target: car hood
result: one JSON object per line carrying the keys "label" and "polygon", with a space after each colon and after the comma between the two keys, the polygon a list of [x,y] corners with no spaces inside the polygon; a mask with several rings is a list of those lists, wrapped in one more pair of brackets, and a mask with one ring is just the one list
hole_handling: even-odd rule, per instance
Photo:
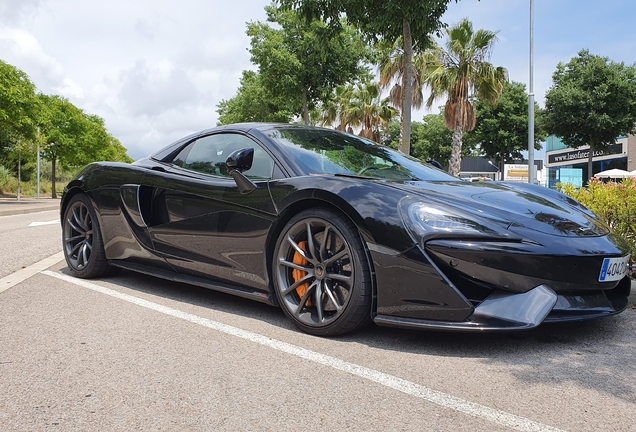
{"label": "car hood", "polygon": [[600,236],[608,234],[609,230],[595,218],[592,213],[573,199],[565,195],[547,188],[521,183],[491,182],[472,182],[456,181],[448,182],[406,181],[395,185],[413,194],[426,198],[426,202],[434,201],[455,207],[459,210],[473,214],[477,218],[488,219],[513,232],[528,229],[552,235],[563,236]]}

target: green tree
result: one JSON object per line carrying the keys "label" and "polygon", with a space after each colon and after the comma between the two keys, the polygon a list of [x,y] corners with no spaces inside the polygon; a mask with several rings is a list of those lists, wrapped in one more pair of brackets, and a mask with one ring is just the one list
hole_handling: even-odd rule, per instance
{"label": "green tree", "polygon": [[29,181],[34,174],[36,166],[35,162],[36,158],[36,152],[35,150],[36,144],[33,140],[25,138],[21,135],[4,131],[4,135],[6,140],[3,145],[0,145],[0,165],[8,169],[20,180]]}
{"label": "green tree", "polygon": [[427,65],[427,81],[432,91],[426,105],[430,107],[439,98],[447,99],[444,112],[445,123],[449,129],[453,130],[452,149],[449,165],[449,174],[458,175],[460,171],[463,132],[474,129],[476,121],[474,98],[495,102],[497,101],[507,80],[507,71],[502,67],[495,67],[488,61],[494,44],[497,40],[496,33],[481,29],[475,32],[471,22],[465,19],[446,30],[447,38],[444,48],[438,47],[428,52]]}
{"label": "green tree", "polygon": [[36,87],[24,72],[5,62],[0,59],[0,147],[14,145],[18,139],[34,139],[37,133],[37,126],[40,108],[39,102],[36,96]]}
{"label": "green tree", "polygon": [[220,125],[244,122],[272,122],[289,123],[293,117],[293,108],[287,100],[272,97],[262,84],[260,75],[253,71],[243,71],[243,73],[237,93],[234,97],[228,100],[222,100],[217,106],[217,111],[219,115],[218,124]]}
{"label": "green tree", "polygon": [[324,126],[329,126],[341,131],[345,131],[353,133],[353,129],[347,124],[347,117],[345,113],[347,108],[350,103],[350,99],[352,86],[350,83],[345,85],[341,85],[336,87],[330,97],[312,112],[318,112],[317,116],[312,115],[312,118],[315,117],[319,118],[318,123]]}
{"label": "green tree", "polygon": [[594,151],[603,150],[616,142],[617,137],[634,132],[636,121],[636,66],[629,66],[611,61],[607,58],[590,54],[588,50],[583,50],[567,64],[559,63],[553,77],[553,84],[546,94],[545,111],[545,128],[548,133],[560,137],[565,145],[575,148],[585,145],[590,145],[587,172],[587,178],[593,177],[592,164]]}
{"label": "green tree", "polygon": [[[386,40],[380,40],[376,45],[376,49],[378,53],[377,64],[378,62],[379,82],[382,89],[386,89],[390,87],[390,96],[391,104],[396,107],[402,107],[403,93],[402,83],[405,65],[404,57],[404,45],[401,37],[392,43]],[[418,109],[422,107],[424,100],[423,94],[425,65],[425,60],[422,52],[414,48],[412,75],[411,104],[412,107]],[[401,117],[401,122],[404,123],[404,111],[400,109]]]}
{"label": "green tree", "polygon": [[[452,132],[446,126],[444,122],[444,116],[439,113],[435,114],[424,115],[422,122],[413,122],[412,126],[411,147],[411,155],[423,161],[429,161],[433,160],[441,163],[443,166],[448,167],[449,160],[452,148]],[[399,124],[393,121],[385,131],[383,138],[383,143],[393,148],[397,148],[399,143]],[[467,145],[462,147],[462,156],[469,156],[472,152],[473,148]]]}
{"label": "green tree", "polygon": [[[392,118],[397,114],[396,109],[389,105],[389,98],[382,98],[379,84],[371,82],[369,78],[351,85],[345,86],[335,92],[338,98],[337,105],[337,114],[338,124],[337,129],[353,132],[353,128],[360,128],[359,136],[372,140],[376,142],[381,142],[381,137],[380,130],[387,125]],[[328,121],[332,118],[328,115]]]}
{"label": "green tree", "polygon": [[18,193],[20,189],[21,180],[28,180],[33,174],[35,166],[33,162],[35,158],[34,143],[37,137],[37,127],[41,113],[41,106],[36,95],[36,88],[27,75],[19,69],[0,60],[0,165],[5,166],[15,173],[18,180]]}
{"label": "green tree", "polygon": [[431,34],[439,31],[442,25],[440,19],[451,0],[387,0],[383,1],[371,0],[277,0],[284,6],[298,9],[307,18],[321,18],[332,28],[338,28],[341,24],[341,15],[346,13],[347,21],[357,27],[366,35],[374,39],[383,39],[394,41],[401,37],[404,44],[404,65],[402,77],[402,99],[401,108],[403,115],[401,127],[401,138],[399,150],[406,154],[410,153],[412,85],[413,70],[412,63],[413,48],[414,44],[423,47],[429,43]]}
{"label": "green tree", "polygon": [[49,96],[41,94],[39,97],[45,109],[41,124],[41,131],[45,144],[42,152],[45,158],[52,163],[52,198],[56,197],[55,179],[56,175],[56,166],[58,162],[65,168],[84,165],[99,160],[117,160],[127,162],[132,160],[125,154],[123,146],[106,131],[103,119],[97,116],[87,114],[63,97],[57,96]]}
{"label": "green tree", "polygon": [[84,134],[79,137],[80,146],[82,150],[75,160],[65,160],[65,166],[73,166],[82,165],[96,161],[116,161],[129,163],[133,161],[127,154],[126,149],[119,140],[114,137],[107,131],[104,120],[100,116],[84,113],[83,114],[87,123]]}
{"label": "green tree", "polygon": [[367,58],[368,51],[359,34],[349,25],[342,22],[337,32],[330,32],[323,21],[316,19],[308,21],[300,17],[299,13],[293,10],[285,10],[270,6],[265,8],[267,15],[267,23],[257,22],[248,24],[247,33],[251,38],[251,61],[259,67],[260,82],[275,100],[283,98],[291,102],[294,114],[301,115],[305,124],[309,124],[309,110],[314,108],[319,101],[324,101],[337,85],[343,84],[361,72],[361,62]]}
{"label": "green tree", "polygon": [[[483,100],[477,100],[475,105],[476,111],[476,127],[472,132],[468,132],[465,136],[464,144],[478,145],[483,155],[498,162],[503,173],[505,161],[518,160],[522,158],[522,151],[528,150],[528,109],[527,96],[525,84],[516,82],[505,83],[501,96],[496,104]],[[534,147],[538,150],[542,149],[540,143],[546,137],[542,127],[541,110],[535,102],[536,118],[534,136],[535,140]]]}
{"label": "green tree", "polygon": [[[434,160],[439,162],[446,167],[448,166],[452,147],[452,132],[445,126],[443,115],[439,113],[437,114],[431,114],[423,116],[423,122],[414,126],[413,134],[414,138],[412,155],[422,160]],[[470,149],[468,147],[461,149],[466,155],[470,153]]]}

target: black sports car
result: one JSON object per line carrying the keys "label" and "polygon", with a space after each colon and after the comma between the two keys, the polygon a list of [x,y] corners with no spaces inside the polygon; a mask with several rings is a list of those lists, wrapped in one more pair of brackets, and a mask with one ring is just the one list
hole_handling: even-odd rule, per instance
{"label": "black sports car", "polygon": [[100,277],[117,267],[205,287],[280,306],[301,330],[318,335],[335,335],[355,330],[372,321],[379,325],[452,330],[525,330],[546,322],[579,320],[616,314],[626,308],[631,282],[627,276],[628,248],[579,203],[553,190],[528,184],[496,182],[467,182],[387,148],[334,130],[287,125],[241,124],[214,128],[185,137],[149,157],[130,164],[100,162],[88,165],[66,186],[61,205],[64,253],[71,272],[78,277]]}

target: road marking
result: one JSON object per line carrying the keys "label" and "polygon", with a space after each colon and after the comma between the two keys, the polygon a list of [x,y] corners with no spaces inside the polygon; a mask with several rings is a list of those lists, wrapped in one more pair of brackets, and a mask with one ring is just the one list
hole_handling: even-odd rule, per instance
{"label": "road marking", "polygon": [[33,222],[28,225],[28,227],[41,226],[48,225],[57,224],[61,223],[59,219],[56,220],[44,222]]}
{"label": "road marking", "polygon": [[13,273],[0,279],[0,293],[42,271],[64,259],[64,255],[63,252],[59,252],[53,255],[27,267]]}
{"label": "road marking", "polygon": [[556,432],[561,430],[522,417],[462,399],[388,374],[303,348],[258,334],[181,311],[91,283],[87,281],[51,271],[46,270],[42,273],[97,292],[174,317],[197,324],[277,350],[360,377],[393,389],[472,416],[484,419],[515,430],[527,432],[544,431]]}

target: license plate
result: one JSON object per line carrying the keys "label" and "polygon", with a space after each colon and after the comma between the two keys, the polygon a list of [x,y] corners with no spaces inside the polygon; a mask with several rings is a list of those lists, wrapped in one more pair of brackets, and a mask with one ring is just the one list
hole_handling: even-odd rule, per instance
{"label": "license plate", "polygon": [[599,282],[614,281],[622,279],[626,275],[628,271],[629,259],[629,254],[628,256],[613,258],[604,258],[599,277]]}

